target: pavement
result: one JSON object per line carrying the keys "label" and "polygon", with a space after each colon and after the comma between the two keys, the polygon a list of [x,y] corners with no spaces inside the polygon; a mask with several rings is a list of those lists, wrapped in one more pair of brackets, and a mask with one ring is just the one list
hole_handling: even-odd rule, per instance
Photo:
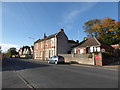
{"label": "pavement", "polygon": [[86,65],[70,64],[59,64],[57,65],[53,64],[49,64],[45,61],[32,60],[24,59],[13,59],[9,60],[10,59],[6,60],[2,63],[4,64],[2,70],[3,75],[2,82],[3,80],[2,87],[5,88],[30,88],[34,90],[36,90],[39,88],[78,88],[118,88],[118,71],[116,70],[103,69],[103,67],[91,66]]}
{"label": "pavement", "polygon": [[[120,61],[118,61],[113,63],[112,63],[108,65],[100,66],[94,66],[96,65],[92,66],[94,65],[81,64],[74,64],[70,63],[69,65],[78,66],[86,67],[97,68],[103,69],[112,70],[120,71]],[[41,62],[41,61],[41,60],[30,59],[28,60],[35,61]],[[42,61],[43,62],[48,62],[46,61]]]}

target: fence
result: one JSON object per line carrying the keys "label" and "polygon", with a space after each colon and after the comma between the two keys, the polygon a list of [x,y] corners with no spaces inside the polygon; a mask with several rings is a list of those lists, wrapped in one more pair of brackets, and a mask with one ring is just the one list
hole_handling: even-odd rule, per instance
{"label": "fence", "polygon": [[94,60],[94,54],[78,54],[80,55],[76,54],[59,54],[59,55],[64,57],[65,61],[65,62],[69,62],[82,64],[95,65]]}

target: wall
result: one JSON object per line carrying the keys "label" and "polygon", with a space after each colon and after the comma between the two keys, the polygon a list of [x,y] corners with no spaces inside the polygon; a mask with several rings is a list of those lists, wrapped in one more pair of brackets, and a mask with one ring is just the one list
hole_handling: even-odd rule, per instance
{"label": "wall", "polygon": [[78,44],[79,43],[72,43],[68,42],[68,46],[66,47],[68,47],[68,51],[71,53],[72,47]]}
{"label": "wall", "polygon": [[99,66],[103,66],[103,54],[101,53],[97,53],[99,54],[95,54],[95,65]]}
{"label": "wall", "polygon": [[64,32],[60,32],[57,36],[57,54],[67,54],[68,50],[68,39],[65,34]]}
{"label": "wall", "polygon": [[90,54],[79,54],[81,55],[75,54],[59,54],[59,55],[64,57],[66,63],[67,62],[72,62],[82,64],[95,65],[94,62],[94,54],[92,58],[88,58]]}

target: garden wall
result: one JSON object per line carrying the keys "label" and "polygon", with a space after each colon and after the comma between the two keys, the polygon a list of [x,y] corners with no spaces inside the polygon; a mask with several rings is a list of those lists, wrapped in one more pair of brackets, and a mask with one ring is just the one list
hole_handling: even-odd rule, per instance
{"label": "garden wall", "polygon": [[64,57],[65,61],[65,62],[69,62],[82,64],[95,65],[94,60],[94,55],[92,53],[92,57],[90,54],[78,54],[80,55],[76,54],[59,54],[59,55]]}

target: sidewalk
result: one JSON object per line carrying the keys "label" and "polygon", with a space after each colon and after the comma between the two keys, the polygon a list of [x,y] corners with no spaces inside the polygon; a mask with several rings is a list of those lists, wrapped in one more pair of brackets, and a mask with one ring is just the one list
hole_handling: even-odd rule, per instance
{"label": "sidewalk", "polygon": [[110,70],[120,71],[120,66],[119,62],[116,62],[109,65],[99,66],[92,65],[80,64],[71,64],[69,65],[80,66],[84,67],[97,68]]}
{"label": "sidewalk", "polygon": [[111,64],[103,66],[104,68],[117,69],[120,71],[120,61],[116,61],[118,62],[115,62]]}
{"label": "sidewalk", "polygon": [[[120,63],[118,62],[113,63],[108,65],[100,66],[91,65],[83,64],[75,64],[69,63],[69,65],[78,66],[86,67],[95,68],[99,68],[103,69],[112,70],[118,71],[119,70],[120,72]],[[37,60],[33,59],[28,59],[32,61],[35,60],[33,61],[44,62],[48,62],[46,61]]]}

